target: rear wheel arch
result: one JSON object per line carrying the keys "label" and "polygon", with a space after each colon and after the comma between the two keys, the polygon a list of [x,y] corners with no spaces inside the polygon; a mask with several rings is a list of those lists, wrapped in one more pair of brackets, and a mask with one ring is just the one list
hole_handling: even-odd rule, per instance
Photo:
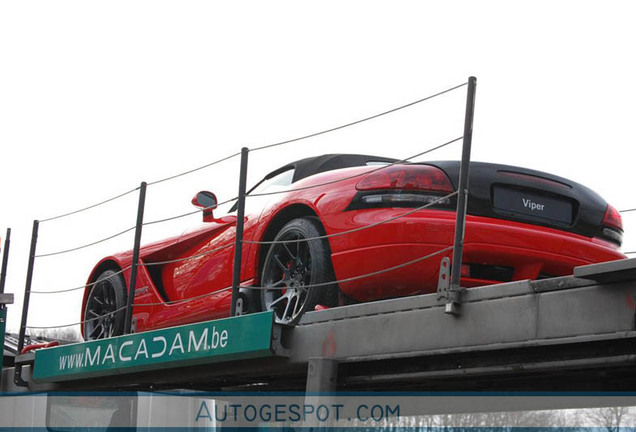
{"label": "rear wheel arch", "polygon": [[100,274],[107,270],[112,270],[116,272],[121,271],[121,266],[115,261],[111,259],[102,262],[97,266],[94,269],[91,275],[89,284],[90,283],[94,282]]}
{"label": "rear wheel arch", "polygon": [[92,286],[89,284],[93,284],[99,277],[102,274],[106,271],[111,270],[115,272],[121,272],[122,269],[119,263],[112,259],[107,259],[98,264],[93,270],[90,275],[87,284],[87,286],[84,290],[83,298],[82,303],[82,320],[85,317],[83,316],[87,300],[90,290]]}
{"label": "rear wheel arch", "polygon": [[[111,270],[115,272],[121,272],[122,268],[119,263],[112,259],[107,259],[98,264],[93,270],[88,280],[87,284],[91,284],[95,282],[100,275],[106,271]],[[86,286],[88,287],[85,289],[83,301],[82,310],[84,309],[86,300],[90,291],[90,286]]]}
{"label": "rear wheel arch", "polygon": [[[318,223],[320,227],[322,236],[325,232],[322,222],[314,210],[309,206],[305,204],[293,204],[281,210],[273,217],[265,231],[260,241],[272,241],[284,226],[292,220],[304,217],[315,219]],[[263,245],[258,245],[258,254],[257,267],[254,272],[259,278],[262,271],[266,255],[271,245],[265,244]]]}

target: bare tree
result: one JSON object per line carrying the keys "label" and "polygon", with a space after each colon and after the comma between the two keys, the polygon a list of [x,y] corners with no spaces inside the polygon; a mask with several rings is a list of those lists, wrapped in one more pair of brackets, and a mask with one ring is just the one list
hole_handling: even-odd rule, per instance
{"label": "bare tree", "polygon": [[558,430],[565,427],[566,423],[565,413],[558,411],[520,411],[516,412],[463,413],[421,416],[403,417],[399,419],[390,420],[384,425],[412,430],[415,428],[421,431],[444,430],[467,430],[471,428],[478,428],[484,432],[489,431],[504,432],[511,431],[521,427],[548,427],[552,430]]}
{"label": "bare tree", "polygon": [[45,329],[37,330],[30,333],[31,338],[38,339],[53,340],[57,340],[65,342],[73,342],[81,340],[79,332],[75,329],[71,327],[65,327],[67,328]]}
{"label": "bare tree", "polygon": [[608,407],[606,408],[601,408],[586,410],[584,416],[596,426],[604,428],[609,432],[618,432],[622,425],[629,419],[634,419],[634,411],[633,407]]}

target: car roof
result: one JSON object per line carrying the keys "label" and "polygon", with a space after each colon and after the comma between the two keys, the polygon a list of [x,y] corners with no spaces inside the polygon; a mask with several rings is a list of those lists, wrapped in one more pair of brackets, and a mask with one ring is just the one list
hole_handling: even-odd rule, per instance
{"label": "car roof", "polygon": [[339,169],[360,166],[364,166],[371,162],[388,163],[392,163],[398,161],[397,159],[370,155],[350,154],[327,154],[319,156],[302,159],[288,164],[268,174],[264,179],[268,179],[292,168],[296,169],[295,170],[292,182],[296,182],[304,178],[323,172]]}

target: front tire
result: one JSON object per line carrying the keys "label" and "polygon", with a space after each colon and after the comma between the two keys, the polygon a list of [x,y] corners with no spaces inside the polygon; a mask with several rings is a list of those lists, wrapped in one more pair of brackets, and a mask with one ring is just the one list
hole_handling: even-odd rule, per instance
{"label": "front tire", "polygon": [[315,306],[321,302],[333,304],[334,292],[337,298],[338,289],[335,284],[322,285],[314,288],[310,286],[334,281],[330,249],[326,239],[321,239],[297,242],[284,242],[292,240],[300,240],[322,236],[322,228],[316,220],[308,218],[299,218],[287,223],[274,238],[275,243],[269,248],[264,263],[261,278],[261,303],[263,310],[274,310],[276,322],[288,325],[296,325],[306,310],[313,310]]}
{"label": "front tire", "polygon": [[118,273],[112,270],[106,270],[100,274],[91,288],[87,299],[84,317],[84,322],[83,327],[85,340],[89,340],[102,339],[123,334],[126,310],[122,309],[126,304],[127,295],[125,282],[121,273]]}

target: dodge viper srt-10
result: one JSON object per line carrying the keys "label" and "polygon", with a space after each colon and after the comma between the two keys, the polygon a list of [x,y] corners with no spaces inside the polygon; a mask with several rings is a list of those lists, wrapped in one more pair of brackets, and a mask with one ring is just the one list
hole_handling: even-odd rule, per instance
{"label": "dodge viper srt-10", "polygon": [[[278,323],[295,323],[305,311],[324,307],[435,292],[442,257],[451,257],[455,225],[456,193],[460,164],[456,161],[400,163],[394,159],[361,155],[335,154],[303,159],[274,170],[248,192],[245,214],[240,297],[243,311],[273,310]],[[593,191],[575,182],[542,172],[511,166],[472,162],[470,166],[469,191],[460,286],[467,288],[524,279],[540,279],[572,274],[574,266],[621,259],[622,224],[620,214]],[[199,192],[192,202],[203,209],[203,224],[179,236],[141,247],[133,312],[136,332],[230,316],[236,219],[236,205],[226,216],[216,217],[211,213],[217,198],[210,192]],[[91,271],[82,304],[83,336],[89,341],[123,333],[132,254],[131,250],[104,258]],[[428,259],[416,260],[444,249]]]}

